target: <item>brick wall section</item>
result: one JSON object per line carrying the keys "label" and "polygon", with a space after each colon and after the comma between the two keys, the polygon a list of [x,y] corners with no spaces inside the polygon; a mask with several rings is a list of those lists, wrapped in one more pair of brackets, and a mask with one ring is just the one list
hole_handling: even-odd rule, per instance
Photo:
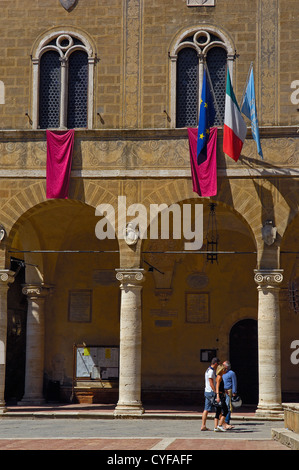
{"label": "brick wall section", "polygon": [[[31,128],[25,113],[31,113],[31,63],[30,56],[34,44],[38,37],[54,27],[72,27],[77,28],[90,37],[95,45],[98,59],[95,76],[95,128],[122,128],[124,78],[123,74],[124,56],[123,45],[126,32],[123,31],[124,21],[124,3],[117,0],[79,0],[75,8],[69,13],[61,6],[59,0],[1,0],[0,32],[0,79],[5,83],[5,105],[0,105],[0,128],[9,129]],[[179,31],[190,26],[205,23],[221,27],[229,34],[235,44],[238,55],[235,71],[235,89],[237,97],[241,98],[250,62],[254,60],[256,71],[256,88],[261,94],[263,85],[259,80],[259,27],[268,28],[267,24],[259,25],[259,13],[261,6],[265,8],[271,0],[251,0],[244,5],[244,0],[218,0],[215,7],[187,7],[185,0],[147,0],[142,3],[141,22],[141,33],[140,82],[141,98],[139,104],[141,117],[140,122],[142,127],[169,127],[164,110],[169,110],[169,61],[168,54],[170,43]],[[291,91],[290,84],[293,80],[299,80],[296,56],[296,44],[299,38],[299,5],[297,0],[280,0],[279,5],[279,82],[280,103],[278,113],[278,123],[282,125],[297,124],[299,119],[299,114],[290,100]],[[104,124],[96,114],[97,110],[102,113]],[[134,6],[134,0],[127,0]]]}

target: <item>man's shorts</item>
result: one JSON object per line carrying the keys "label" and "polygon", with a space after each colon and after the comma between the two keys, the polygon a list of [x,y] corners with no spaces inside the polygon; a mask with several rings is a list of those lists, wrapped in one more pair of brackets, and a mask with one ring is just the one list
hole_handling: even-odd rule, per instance
{"label": "man's shorts", "polygon": [[209,411],[214,411],[214,408],[212,404],[213,400],[215,396],[215,393],[213,392],[205,392],[204,395],[205,399],[205,403],[204,410]]}

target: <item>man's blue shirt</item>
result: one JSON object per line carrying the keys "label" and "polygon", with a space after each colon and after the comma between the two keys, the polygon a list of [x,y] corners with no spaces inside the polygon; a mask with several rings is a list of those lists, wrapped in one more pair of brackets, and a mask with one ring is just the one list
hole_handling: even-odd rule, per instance
{"label": "man's blue shirt", "polygon": [[235,372],[234,372],[231,370],[229,370],[229,371],[224,374],[223,373],[222,379],[223,377],[224,388],[227,389],[232,389],[232,393],[236,394],[237,392],[237,381]]}

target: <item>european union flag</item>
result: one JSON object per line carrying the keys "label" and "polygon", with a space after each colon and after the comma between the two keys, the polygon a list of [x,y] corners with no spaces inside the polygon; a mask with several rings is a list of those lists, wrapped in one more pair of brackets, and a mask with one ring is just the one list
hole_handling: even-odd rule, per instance
{"label": "european union flag", "polygon": [[197,163],[200,164],[207,160],[207,143],[209,138],[210,128],[213,125],[215,117],[215,111],[213,99],[212,95],[207,79],[207,74],[205,69],[203,78],[201,98],[199,112],[198,134],[197,141]]}
{"label": "european union flag", "polygon": [[263,153],[261,147],[259,133],[258,120],[257,115],[255,93],[254,79],[253,72],[253,67],[251,70],[245,93],[241,110],[243,114],[251,120],[251,127],[253,139],[256,141],[258,154],[259,154],[263,160]]}

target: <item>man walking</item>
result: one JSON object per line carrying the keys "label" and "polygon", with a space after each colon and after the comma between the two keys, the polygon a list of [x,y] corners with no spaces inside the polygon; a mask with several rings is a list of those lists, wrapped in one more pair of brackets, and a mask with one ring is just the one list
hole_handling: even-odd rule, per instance
{"label": "man walking", "polygon": [[224,387],[226,395],[226,402],[228,409],[228,413],[225,419],[225,428],[228,429],[232,429],[232,426],[230,424],[230,420],[232,408],[231,401],[232,396],[236,396],[237,394],[237,380],[235,372],[231,370],[231,364],[229,361],[225,361],[223,364],[226,370],[226,372],[223,376]]}
{"label": "man walking", "polygon": [[204,393],[205,401],[204,410],[202,416],[202,422],[201,431],[206,431],[210,430],[206,427],[206,422],[209,411],[213,411],[213,407],[212,402],[216,395],[216,371],[217,367],[220,363],[220,360],[216,357],[212,359],[211,364],[205,373],[205,389]]}

